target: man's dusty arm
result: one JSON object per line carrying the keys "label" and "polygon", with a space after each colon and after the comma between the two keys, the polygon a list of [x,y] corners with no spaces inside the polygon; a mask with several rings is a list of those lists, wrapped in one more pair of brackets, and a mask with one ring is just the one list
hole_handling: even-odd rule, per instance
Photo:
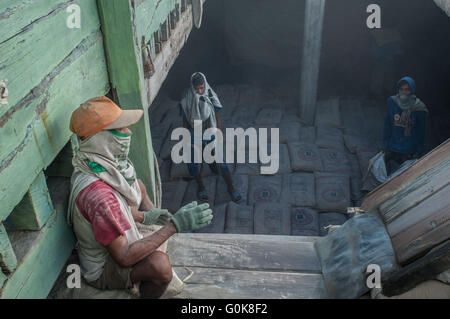
{"label": "man's dusty arm", "polygon": [[151,254],[168,239],[178,231],[172,222],[169,223],[156,232],[129,245],[126,236],[121,236],[117,238],[107,246],[109,252],[117,263],[124,267],[131,267]]}

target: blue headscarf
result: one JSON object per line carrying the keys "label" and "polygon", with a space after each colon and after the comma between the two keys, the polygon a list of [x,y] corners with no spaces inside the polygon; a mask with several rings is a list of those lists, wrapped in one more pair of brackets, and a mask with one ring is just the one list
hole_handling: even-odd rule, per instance
{"label": "blue headscarf", "polygon": [[413,78],[406,76],[405,76],[398,81],[397,86],[397,91],[398,91],[402,82],[407,82],[409,85],[411,89],[411,94],[414,95],[416,94],[416,84]]}

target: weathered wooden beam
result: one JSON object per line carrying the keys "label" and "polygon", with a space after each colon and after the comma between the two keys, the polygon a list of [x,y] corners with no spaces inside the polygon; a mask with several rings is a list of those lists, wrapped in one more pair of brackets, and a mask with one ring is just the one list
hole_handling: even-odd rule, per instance
{"label": "weathered wooden beam", "polygon": [[405,264],[418,257],[426,251],[450,238],[450,185],[448,185],[402,215],[386,226],[391,239],[396,255],[397,259],[400,264]]}
{"label": "weathered wooden beam", "polygon": [[189,266],[228,269],[252,270],[291,271],[314,273],[321,273],[320,262],[314,247],[314,241],[318,238],[310,237],[288,236],[254,235],[219,234],[178,234],[169,240],[167,250],[173,266]]}
{"label": "weathered wooden beam", "polygon": [[314,299],[327,298],[327,294],[321,274],[315,274],[296,272],[281,272],[222,269],[195,267],[187,269],[184,267],[175,267],[174,269],[180,278],[184,278],[190,275],[189,270],[193,270],[193,276],[187,281],[183,291],[175,298],[188,299],[277,299]]}
{"label": "weathered wooden beam", "polygon": [[[78,29],[69,29],[66,24],[68,14],[63,8],[68,5],[66,0],[59,9],[55,9],[52,13],[27,25],[22,32],[0,43],[0,67],[2,79],[8,79],[9,101],[10,107],[7,114],[12,114],[17,111],[15,107],[31,90],[35,90],[45,76],[54,70],[63,59],[70,54],[79,43],[94,31],[99,29],[99,22],[96,3],[91,0],[80,0],[76,2],[80,7],[83,19],[82,28]],[[0,19],[0,23],[7,22],[3,28],[0,24],[0,30],[9,30],[10,26],[14,26],[14,21],[8,22],[8,17],[4,20]],[[35,6],[38,13],[43,13],[49,9],[44,9],[48,4],[41,3]],[[8,143],[8,139],[0,139],[0,150],[4,149],[3,143]],[[0,121],[0,127],[7,121],[8,117],[1,116]],[[53,47],[57,47],[58,49],[49,50]],[[19,14],[23,11],[18,8]],[[3,114],[3,109],[0,114]]]}
{"label": "weathered wooden beam", "polygon": [[17,259],[15,253],[13,249],[4,225],[0,223],[0,273],[2,269],[5,273],[12,273],[16,269],[17,265]]}
{"label": "weathered wooden beam", "polygon": [[130,150],[130,157],[134,164],[139,178],[146,184],[150,198],[154,200],[156,196],[155,174],[154,169],[153,155],[148,114],[146,111],[148,107],[148,103],[145,92],[142,56],[138,44],[138,35],[134,27],[132,11],[132,6],[129,0],[98,0],[102,29],[104,34],[109,73],[112,86],[117,95],[119,105],[124,109],[140,109],[144,110],[144,114],[143,119],[130,128],[133,132],[133,137]]}
{"label": "weathered wooden beam", "polygon": [[162,49],[161,31],[159,28],[154,34],[153,39],[154,39],[155,51],[155,57],[156,59],[156,55],[160,53]]}
{"label": "weathered wooden beam", "polygon": [[24,0],[20,1],[14,0],[4,0],[0,2],[0,31],[0,43],[5,41],[10,38],[25,30],[31,23],[40,19],[45,19],[66,9],[71,3],[69,0],[49,0],[42,2],[31,0]]}
{"label": "weathered wooden beam", "polygon": [[408,210],[419,204],[446,186],[450,184],[450,158],[449,160],[428,171],[418,178],[411,184],[384,202],[379,207],[379,211],[385,223],[388,224],[392,222]]}
{"label": "weathered wooden beam", "polygon": [[417,162],[394,178],[380,186],[367,195],[361,207],[365,211],[370,211],[378,208],[382,203],[391,198],[413,183],[422,175],[445,162],[450,158],[450,138],[448,140],[432,151],[423,157]]}
{"label": "weathered wooden beam", "polygon": [[7,221],[10,228],[17,230],[40,230],[44,225],[54,210],[47,187],[45,175],[42,171],[33,182],[30,187],[27,193],[20,203],[14,209]]}
{"label": "weathered wooden beam", "polygon": [[2,288],[4,283],[7,279],[6,275],[0,270],[0,291]]}
{"label": "weathered wooden beam", "polygon": [[[66,210],[61,209],[57,209],[48,222],[41,231],[36,232],[37,236],[33,232],[19,231],[13,236],[20,246],[28,246],[27,252],[24,252],[16,270],[11,274],[0,292],[0,298],[8,299],[15,298],[21,298],[45,299],[66,262],[72,251],[76,241],[73,232],[66,222]],[[33,241],[27,244],[26,240]]]}
{"label": "weathered wooden beam", "polygon": [[170,29],[169,22],[167,19],[161,26],[160,31],[161,29],[161,40],[162,42],[166,42],[170,37]]}
{"label": "weathered wooden beam", "polygon": [[160,52],[156,51],[158,53],[156,57],[153,61],[155,68],[155,73],[151,78],[147,80],[147,100],[149,101],[149,105],[154,101],[168,73],[171,68],[188,38],[192,29],[193,24],[192,15],[192,7],[188,6],[187,10],[182,14],[176,27],[172,32],[170,39],[163,44]]}
{"label": "weathered wooden beam", "polygon": [[422,282],[433,279],[439,274],[449,269],[450,267],[450,241],[446,241],[431,251],[425,256],[401,269],[390,277],[382,281],[382,293],[389,297],[399,295],[412,289]]}
{"label": "weathered wooden beam", "polygon": [[318,85],[320,65],[321,48],[323,24],[325,8],[325,0],[306,0],[305,9],[305,17],[303,43],[303,48],[301,68],[300,99],[300,110],[301,118],[306,124],[313,125],[314,121],[317,98]]}
{"label": "weathered wooden beam", "polygon": [[180,0],[176,0],[154,1],[146,0],[148,1],[141,1],[135,5],[135,12],[136,16],[135,21],[137,35],[138,37],[145,36],[146,38],[146,42],[148,42],[152,34],[161,27],[162,24],[166,21],[168,21],[168,17],[175,8],[176,4],[180,2]]}
{"label": "weathered wooden beam", "polygon": [[[50,164],[69,139],[72,134],[69,129],[70,115],[80,104],[90,98],[105,94],[109,91],[109,84],[104,53],[103,40],[99,30],[92,33],[72,49],[72,52],[59,63],[56,68],[42,78],[40,84],[31,91],[17,104],[13,106],[14,112],[0,115],[0,203],[0,222],[6,219],[15,206],[19,203],[38,174]],[[30,77],[33,68],[25,71]],[[8,143],[8,147],[4,149],[4,143]],[[53,45],[58,45],[58,38]],[[10,182],[19,180],[20,183]]]}

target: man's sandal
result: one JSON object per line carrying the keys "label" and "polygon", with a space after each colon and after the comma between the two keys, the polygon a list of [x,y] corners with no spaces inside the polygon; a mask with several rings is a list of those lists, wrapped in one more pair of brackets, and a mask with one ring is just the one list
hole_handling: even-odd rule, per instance
{"label": "man's sandal", "polygon": [[232,200],[232,201],[237,203],[238,202],[242,199],[242,198],[241,194],[237,191],[236,191],[231,194]]}

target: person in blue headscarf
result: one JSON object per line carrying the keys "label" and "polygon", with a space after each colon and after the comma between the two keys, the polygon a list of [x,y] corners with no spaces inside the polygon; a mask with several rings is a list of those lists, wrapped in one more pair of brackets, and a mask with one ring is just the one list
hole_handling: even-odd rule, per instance
{"label": "person in blue headscarf", "polygon": [[409,77],[403,77],[397,84],[398,93],[388,99],[383,134],[383,145],[385,153],[385,160],[388,172],[388,176],[407,160],[418,158],[423,154],[424,150],[425,126],[425,122],[428,111],[426,106],[416,95],[416,85],[414,80]]}

